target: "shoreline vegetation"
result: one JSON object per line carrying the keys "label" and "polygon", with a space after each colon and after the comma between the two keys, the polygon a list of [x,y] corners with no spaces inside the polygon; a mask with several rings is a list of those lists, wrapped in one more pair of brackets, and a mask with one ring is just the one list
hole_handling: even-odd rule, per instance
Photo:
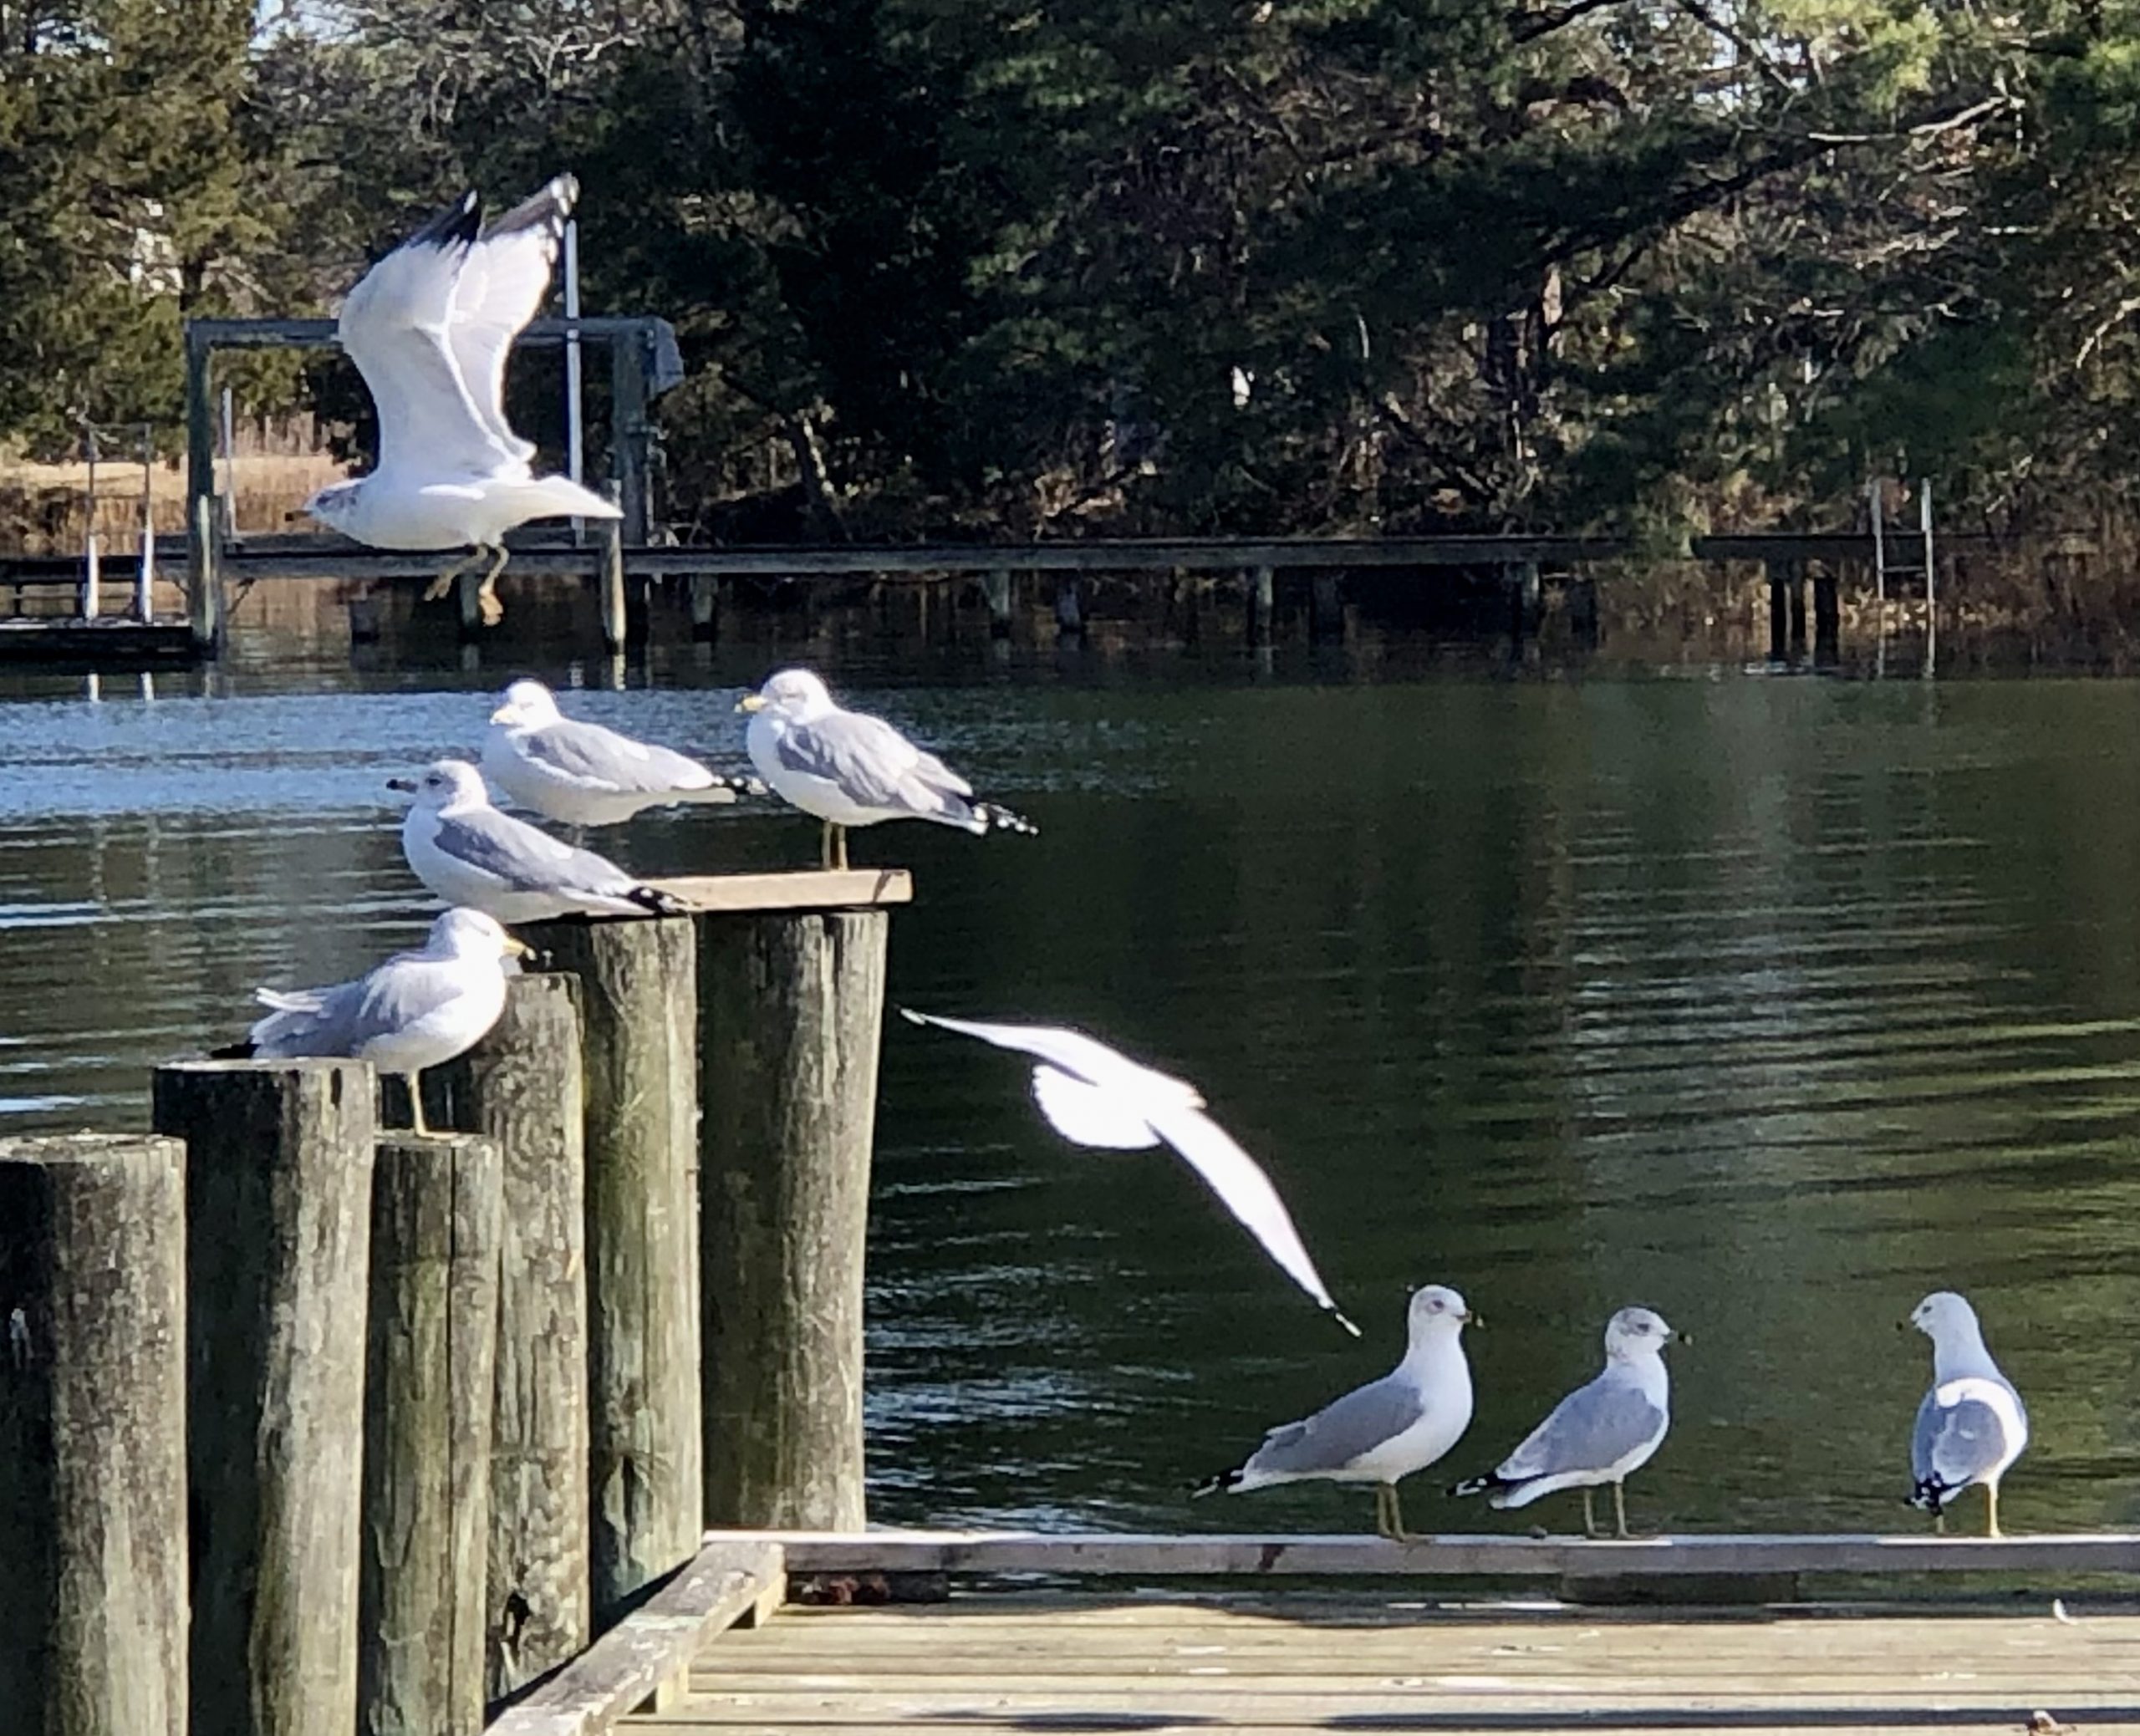
{"label": "shoreline vegetation", "polygon": [[[2126,216],[2140,182],[2140,8],[2036,0],[1994,15],[1893,0],[1638,8],[1621,0],[1162,0],[1052,8],[913,0],[579,0],[529,9],[420,0],[326,8],[295,0],[32,0],[0,6],[0,158],[27,171],[0,218],[0,449],[46,461],[73,455],[84,420],[179,432],[183,318],[324,313],[395,237],[471,186],[499,210],[560,169],[578,175],[584,306],[674,323],[686,379],[656,401],[662,517],[687,542],[1158,535],[1790,528],[1854,522],[1867,476],[1932,477],[1942,521],[2026,539],[2081,531],[2109,551],[1989,586],[1974,605],[2000,615],[2124,619],[2130,523],[2140,516],[2140,269]],[[262,353],[220,367],[245,420],[313,416],[338,458],[369,449],[364,394],[337,357]],[[554,453],[563,435],[554,375],[515,368],[513,418]],[[607,462],[600,368],[590,369],[590,469]]]}

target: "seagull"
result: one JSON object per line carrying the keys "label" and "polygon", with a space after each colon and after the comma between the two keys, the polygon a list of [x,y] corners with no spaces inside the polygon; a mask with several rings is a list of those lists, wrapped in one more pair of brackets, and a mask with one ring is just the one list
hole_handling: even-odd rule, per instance
{"label": "seagull", "polygon": [[695,760],[664,747],[645,744],[602,725],[564,718],[551,691],[539,681],[522,679],[507,686],[491,718],[481,769],[512,801],[555,821],[581,827],[620,823],[648,807],[682,803],[715,804],[734,802],[739,789],[754,787],[755,781],[723,777]]}
{"label": "seagull", "polygon": [[479,909],[456,907],[436,918],[422,949],[393,956],[359,980],[327,987],[283,991],[259,988],[256,999],[273,1011],[250,1027],[247,1041],[215,1052],[217,1058],[342,1057],[370,1061],[380,1073],[404,1077],[409,1088],[415,1133],[427,1137],[417,1076],[468,1051],[495,1026],[505,1006],[507,956],[527,956],[531,950]]}
{"label": "seagull", "polygon": [[483,910],[500,922],[517,924],[576,914],[679,914],[685,907],[672,897],[639,883],[602,856],[565,843],[492,806],[478,771],[466,761],[448,759],[432,762],[420,780],[389,779],[389,787],[415,797],[401,827],[404,853],[410,867],[429,890],[446,902]]}
{"label": "seagull", "polygon": [[752,714],[746,736],[750,757],[765,782],[787,802],[823,822],[823,866],[847,868],[845,829],[902,817],[921,818],[983,835],[993,828],[1036,835],[1038,829],[1030,820],[996,804],[973,800],[971,785],[880,718],[841,710],[816,674],[792,668],[777,674],[738,702],[737,710]]}
{"label": "seagull", "polygon": [[1397,1484],[1401,1479],[1437,1462],[1454,1447],[1470,1422],[1473,1402],[1470,1375],[1460,1340],[1463,1326],[1475,1319],[1458,1291],[1433,1285],[1414,1291],[1408,1306],[1409,1348],[1394,1372],[1346,1394],[1310,1417],[1271,1430],[1258,1449],[1239,1466],[1215,1475],[1193,1490],[1197,1496],[1219,1491],[1241,1493],[1279,1484],[1317,1479],[1376,1484],[1378,1531],[1399,1543],[1417,1540],[1404,1532]]}
{"label": "seagull", "polygon": [[2030,1433],[2025,1409],[2015,1387],[2002,1375],[1985,1347],[1976,1314],[1966,1300],[1950,1291],[1927,1295],[1913,1312],[1909,1322],[1933,1340],[1934,1383],[1918,1411],[1912,1441],[1913,1490],[1909,1504],[1932,1513],[1944,1529],[1943,1509],[1955,1495],[1974,1484],[1986,1488],[1988,1536],[1999,1537],[1998,1488],[2001,1477],[2026,1446]]}
{"label": "seagull", "polygon": [[1618,1536],[1629,1537],[1623,1499],[1623,1479],[1649,1460],[1661,1444],[1669,1427],[1668,1374],[1662,1351],[1678,1335],[1658,1314],[1643,1306],[1617,1311],[1604,1329],[1605,1367],[1595,1379],[1564,1397],[1542,1423],[1490,1474],[1459,1483],[1451,1492],[1460,1496],[1486,1493],[1494,1509],[1521,1508],[1548,1494],[1572,1487],[1582,1489],[1586,1535],[1597,1535],[1592,1492],[1597,1485],[1609,1484],[1613,1488]]}
{"label": "seagull", "polygon": [[1338,1310],[1307,1253],[1285,1205],[1265,1173],[1205,1112],[1205,1100],[1192,1085],[1142,1066],[1080,1031],[1060,1027],[981,1023],[899,1010],[913,1023],[939,1027],[1037,1057],[1032,1088],[1042,1116],[1062,1135],[1077,1144],[1108,1149],[1143,1149],[1164,1142],[1190,1164],[1292,1279],[1348,1331],[1358,1336],[1358,1328]]}
{"label": "seagull", "polygon": [[494,588],[507,560],[504,532],[530,520],[563,517],[615,520],[621,509],[576,482],[558,476],[534,476],[529,466],[537,448],[513,433],[502,410],[505,374],[509,349],[545,298],[578,184],[564,174],[482,231],[481,197],[471,190],[373,267],[349,293],[339,316],[338,337],[364,377],[376,408],[380,432],[378,465],[368,476],[317,491],[303,510],[320,522],[376,548],[437,551],[473,544],[473,553],[439,574],[424,594],[427,601],[444,596],[461,573],[488,559],[478,598],[485,624],[495,626],[503,615]]}

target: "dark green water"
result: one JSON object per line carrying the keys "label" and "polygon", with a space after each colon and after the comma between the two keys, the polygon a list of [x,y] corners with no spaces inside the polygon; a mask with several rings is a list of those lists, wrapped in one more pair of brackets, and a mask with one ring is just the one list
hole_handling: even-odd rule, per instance
{"label": "dark green water", "polygon": [[[920,898],[894,925],[894,998],[930,1011],[1080,1024],[1190,1080],[1278,1181],[1329,1284],[1368,1332],[1355,1344],[1299,1296],[1164,1154],[1078,1152],[1038,1123],[1015,1060],[894,1021],[886,1028],[872,1249],[870,1439],[876,1518],[1195,1527],[1355,1527],[1370,1516],[1366,1494],[1312,1489],[1190,1504],[1180,1486],[1396,1357],[1406,1286],[1452,1282],[1489,1320],[1471,1345],[1480,1408],[1470,1437],[1411,1497],[1415,1524],[1567,1525],[1568,1503],[1503,1516],[1441,1500],[1436,1484],[1490,1464],[1593,1362],[1605,1314],[1640,1300],[1696,1335],[1675,1357],[1675,1432],[1630,1494],[1638,1524],[1711,1529],[1881,1528],[1919,1522],[1901,1507],[1908,1424],[1929,1367],[1924,1341],[1895,1326],[1929,1288],[1964,1289],[2032,1410],[2037,1440],[2006,1485],[2010,1527],[2125,1525],[2140,1518],[2132,1319],[2140,1303],[2140,685],[2123,681],[1871,682],[1715,675],[1505,680],[1458,673],[1370,683],[1342,664],[990,662],[937,651],[920,668],[858,658],[826,669],[1042,822],[1038,841],[890,827],[857,837],[857,859],[911,865]],[[417,932],[427,905],[401,863],[382,780],[438,751],[476,746],[499,669],[226,674],[140,695],[133,682],[15,684],[0,732],[0,1126],[138,1125],[150,1065],[237,1031],[251,985],[345,977]],[[772,660],[746,645],[572,709],[741,766],[733,693]],[[815,827],[762,808],[643,820],[601,842],[642,872],[808,863]]]}

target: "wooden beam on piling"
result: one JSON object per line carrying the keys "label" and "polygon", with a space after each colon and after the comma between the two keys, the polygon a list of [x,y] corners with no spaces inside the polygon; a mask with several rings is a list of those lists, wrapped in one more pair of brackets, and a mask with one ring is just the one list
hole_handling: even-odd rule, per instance
{"label": "wooden beam on piling", "polygon": [[1270,642],[1275,615],[1275,571],[1270,565],[1260,565],[1249,569],[1246,574],[1246,638],[1251,645],[1261,645]]}
{"label": "wooden beam on piling", "polygon": [[1058,635],[1067,638],[1082,638],[1086,631],[1081,577],[1074,572],[1066,572],[1057,578],[1054,603]]}
{"label": "wooden beam on piling", "polygon": [[14,1736],[186,1736],[187,1540],[184,1428],[184,1148],[176,1139],[85,1133],[0,1141],[0,1707]]}
{"label": "wooden beam on piling", "polygon": [[604,649],[612,654],[624,649],[629,637],[629,627],[622,539],[618,522],[609,520],[601,527],[602,552],[598,574],[600,623]]}
{"label": "wooden beam on piling", "polygon": [[487,1698],[499,1700],[580,1652],[590,1637],[588,1352],[585,1259],[583,1098],[573,980],[555,974],[525,974],[510,981],[503,1016],[475,1050],[434,1072],[445,1099],[444,1123],[488,1134],[501,1147],[502,1211],[495,1378],[489,1430],[491,1501],[487,1571]]}
{"label": "wooden beam on piling", "polygon": [[994,569],[983,576],[982,585],[989,614],[991,638],[999,639],[1010,638],[1013,627],[1012,609],[1013,586],[1012,575],[1008,569]]}
{"label": "wooden beam on piling", "polygon": [[359,1657],[358,1736],[479,1736],[485,1714],[486,1565],[490,1494],[490,1443],[502,1225],[502,1166],[496,1141],[462,1134],[384,1138],[378,1145],[373,1185]]}
{"label": "wooden beam on piling", "polygon": [[690,1556],[700,1533],[699,1307],[695,1234],[698,1109],[696,964],[692,920],[680,918],[596,921],[576,919],[520,925],[521,936],[578,981],[584,1102],[589,1365],[592,1598],[598,1618]]}
{"label": "wooden beam on piling", "polygon": [[220,1736],[315,1736],[354,1728],[363,1390],[375,1079],[363,1062],[181,1061],[156,1069],[152,1087],[154,1127],[186,1142],[187,1436],[192,1528],[191,1691],[192,1729]]}
{"label": "wooden beam on piling", "polygon": [[701,1132],[700,1258],[705,1323],[706,1512],[715,1525],[861,1527],[864,1516],[862,1423],[863,1274],[869,1171],[889,917],[883,907],[706,914],[699,922],[701,1100],[710,1107]]}
{"label": "wooden beam on piling", "polygon": [[687,578],[692,639],[698,642],[713,642],[719,637],[720,580],[714,575],[695,573]]}
{"label": "wooden beam on piling", "polygon": [[1812,580],[1814,633],[1813,654],[1816,663],[1827,667],[1839,660],[1840,619],[1838,583],[1834,565],[1827,562],[1816,569]]}
{"label": "wooden beam on piling", "polygon": [[1343,573],[1332,571],[1317,571],[1311,579],[1310,636],[1312,640],[1322,641],[1342,639],[1344,629]]}

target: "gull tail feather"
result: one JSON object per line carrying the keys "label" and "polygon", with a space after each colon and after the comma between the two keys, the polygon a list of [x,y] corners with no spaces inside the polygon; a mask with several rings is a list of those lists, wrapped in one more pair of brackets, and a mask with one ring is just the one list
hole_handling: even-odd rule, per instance
{"label": "gull tail feather", "polygon": [[1905,1498],[1907,1504],[1936,1516],[1941,1513],[1947,1501],[1959,1492],[1959,1487],[1944,1484],[1936,1477],[1925,1477],[1918,1480],[1911,1494]]}
{"label": "gull tail feather", "polygon": [[687,914],[690,906],[653,886],[637,885],[622,895],[626,900],[655,914],[674,915]]}

